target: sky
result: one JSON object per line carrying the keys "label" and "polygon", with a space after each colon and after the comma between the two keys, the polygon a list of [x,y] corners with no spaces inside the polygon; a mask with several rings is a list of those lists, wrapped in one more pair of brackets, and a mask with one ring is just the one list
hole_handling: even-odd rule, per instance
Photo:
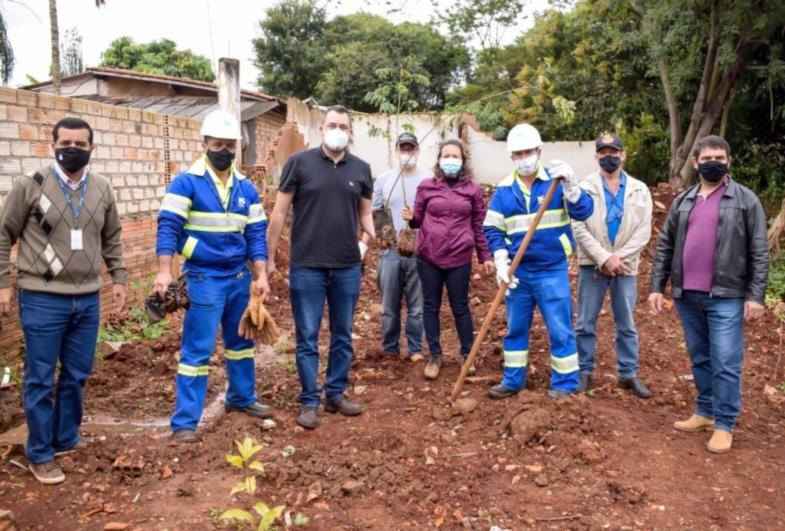
{"label": "sky", "polygon": [[[107,0],[105,6],[96,9],[94,0],[58,0],[58,15],[61,40],[66,30],[76,27],[83,37],[83,57],[85,66],[99,66],[101,53],[116,38],[128,35],[137,42],[146,42],[166,37],[177,43],[178,48],[191,50],[212,60],[215,65],[219,57],[235,57],[241,61],[241,83],[244,88],[256,88],[257,70],[254,66],[252,39],[260,35],[258,23],[264,16],[264,11],[278,2],[271,0]],[[0,0],[0,5],[16,58],[16,65],[10,85],[15,87],[29,84],[28,75],[39,81],[49,79],[50,53],[48,0]],[[435,10],[429,0],[327,0],[322,4],[328,6],[328,17],[364,11],[385,16],[393,22],[428,22]],[[531,18],[522,13],[520,27],[510,30],[506,36],[509,41],[531,24]],[[547,0],[534,0],[527,8],[527,14],[547,4]],[[402,8],[399,13],[389,14],[388,9],[395,4]]]}

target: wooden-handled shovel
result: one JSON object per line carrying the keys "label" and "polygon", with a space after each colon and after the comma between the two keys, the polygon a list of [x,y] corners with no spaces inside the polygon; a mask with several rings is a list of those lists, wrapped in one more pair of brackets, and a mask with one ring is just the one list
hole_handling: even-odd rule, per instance
{"label": "wooden-handled shovel", "polygon": [[[463,388],[467,374],[477,355],[481,345],[488,333],[497,310],[503,301],[508,284],[503,282],[499,286],[495,297],[485,317],[481,328],[474,340],[472,348],[464,363],[460,374],[453,388],[450,398],[452,402],[459,396]],[[540,205],[530,226],[508,269],[508,278],[512,279],[535,232],[540,221],[552,199],[558,184],[558,179],[554,178],[551,183],[543,200]]]}

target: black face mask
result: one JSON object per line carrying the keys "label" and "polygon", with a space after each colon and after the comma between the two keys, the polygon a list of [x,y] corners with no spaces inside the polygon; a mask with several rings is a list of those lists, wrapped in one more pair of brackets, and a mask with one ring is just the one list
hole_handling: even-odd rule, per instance
{"label": "black face mask", "polygon": [[207,157],[214,168],[219,171],[223,171],[229,168],[234,160],[235,154],[230,151],[226,148],[219,151],[207,150]]}
{"label": "black face mask", "polygon": [[718,161],[709,161],[698,164],[698,172],[702,178],[709,182],[717,182],[724,178],[728,171],[728,164]]}
{"label": "black face mask", "polygon": [[610,155],[606,155],[599,159],[599,165],[605,172],[609,173],[613,173],[618,170],[621,165],[621,158]]}
{"label": "black face mask", "polygon": [[68,172],[73,173],[82,169],[88,164],[91,155],[91,151],[82,149],[75,147],[68,147],[66,148],[59,148],[55,149],[55,157],[60,166]]}

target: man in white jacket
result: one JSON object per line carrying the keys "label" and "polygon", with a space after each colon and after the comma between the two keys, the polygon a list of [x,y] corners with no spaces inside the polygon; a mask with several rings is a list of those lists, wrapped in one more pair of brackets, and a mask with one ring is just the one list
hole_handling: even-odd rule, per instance
{"label": "man in white jacket", "polygon": [[637,295],[637,276],[640,253],[649,241],[651,235],[652,201],[647,185],[623,172],[622,165],[626,158],[621,138],[605,132],[596,142],[595,159],[599,162],[600,170],[584,179],[580,184],[594,200],[594,213],[584,222],[573,221],[573,231],[577,242],[580,267],[576,335],[580,369],[580,382],[579,391],[586,392],[590,389],[592,374],[595,368],[596,324],[607,291],[610,290],[612,307],[616,328],[615,343],[620,386],[641,398],[648,398],[652,395],[645,383],[638,378],[639,339],[634,321],[634,311]]}

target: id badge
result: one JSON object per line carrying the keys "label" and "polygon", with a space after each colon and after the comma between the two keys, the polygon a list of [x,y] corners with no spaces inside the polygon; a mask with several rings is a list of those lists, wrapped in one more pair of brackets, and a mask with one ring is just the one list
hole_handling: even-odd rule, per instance
{"label": "id badge", "polygon": [[80,228],[79,230],[71,230],[71,251],[79,251],[83,250],[83,232]]}

